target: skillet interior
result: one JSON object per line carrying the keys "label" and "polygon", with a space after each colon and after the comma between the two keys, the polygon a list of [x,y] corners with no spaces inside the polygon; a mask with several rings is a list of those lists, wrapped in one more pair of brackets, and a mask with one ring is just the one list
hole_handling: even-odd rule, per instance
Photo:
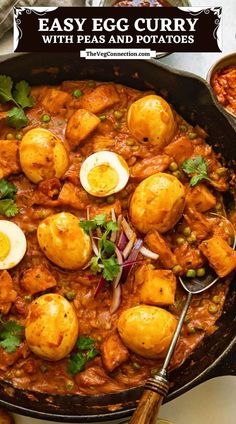
{"label": "skillet interior", "polygon": [[[228,117],[226,113],[219,108],[206,83],[202,79],[190,74],[173,70],[154,61],[99,61],[83,60],[79,58],[78,54],[54,54],[40,53],[8,56],[0,65],[0,73],[10,75],[14,80],[25,79],[32,85],[41,84],[55,84],[67,79],[92,79],[104,81],[114,81],[140,89],[154,88],[158,93],[167,93],[168,100],[181,115],[189,122],[207,126],[210,136],[208,141],[211,145],[217,143],[226,160],[232,165],[232,159],[236,157],[236,148],[235,137],[236,123]],[[141,389],[132,389],[120,393],[90,397],[86,396],[50,396],[39,393],[30,394],[17,389],[12,393],[12,388],[3,382],[0,386],[0,403],[17,412],[26,415],[64,422],[84,422],[101,421],[121,418],[130,415],[141,393]],[[218,322],[219,329],[211,336],[205,339],[191,357],[187,359],[183,365],[171,373],[172,388],[168,400],[172,399],[192,387],[213,376],[230,372],[236,374],[236,363],[231,362],[230,370],[223,368],[229,356],[233,358],[236,344],[236,318],[235,314],[236,298],[235,280],[231,285],[230,291],[227,297],[224,313]]]}

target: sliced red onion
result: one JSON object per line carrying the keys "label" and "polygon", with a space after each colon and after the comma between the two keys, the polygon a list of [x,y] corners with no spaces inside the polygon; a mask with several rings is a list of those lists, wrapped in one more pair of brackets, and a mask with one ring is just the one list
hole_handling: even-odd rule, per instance
{"label": "sliced red onion", "polygon": [[[92,249],[95,255],[98,256],[99,254],[98,248],[95,241],[91,230],[89,232],[90,240],[91,238]],[[87,220],[90,220],[90,216],[89,207],[87,207]]]}
{"label": "sliced red onion", "polygon": [[126,235],[129,240],[130,240],[135,233],[131,228],[126,219],[123,216],[123,220],[122,218],[121,224]]}
{"label": "sliced red onion", "polygon": [[144,246],[142,246],[140,250],[140,253],[144,256],[154,260],[157,260],[159,257],[160,256],[156,253],[152,251]]}
{"label": "sliced red onion", "polygon": [[121,231],[117,245],[118,249],[121,251],[123,251],[125,247],[127,244],[128,240],[124,232],[125,231]]}
{"label": "sliced red onion", "polygon": [[[116,241],[117,231],[116,229],[116,231],[112,231],[110,238],[110,241],[114,242]],[[114,210],[112,207],[111,212],[112,221],[116,223],[117,222],[116,217],[116,215]]]}
{"label": "sliced red onion", "polygon": [[121,293],[122,295],[121,287],[119,284],[117,287],[113,287],[113,293],[112,302],[110,308],[110,313],[112,314],[117,311],[121,303]]}
{"label": "sliced red onion", "polygon": [[117,261],[120,266],[120,269],[118,275],[116,277],[113,282],[113,287],[116,288],[119,284],[122,274],[123,270],[122,267],[124,262],[123,261],[123,256],[122,254],[116,246],[116,249]]}
{"label": "sliced red onion", "polygon": [[122,231],[121,222],[123,218],[124,217],[120,214],[117,219],[117,224],[118,228],[117,233],[116,241],[117,243],[120,237],[120,235]]}
{"label": "sliced red onion", "polygon": [[123,255],[124,259],[127,259],[134,245],[136,239],[136,235],[134,233],[133,236],[130,238],[128,243],[123,251]]}
{"label": "sliced red onion", "polygon": [[125,282],[133,266],[133,262],[135,262],[137,258],[143,243],[143,240],[141,239],[137,239],[135,243],[131,252],[127,259],[127,260],[124,265],[127,263],[131,263],[130,264],[129,266],[124,266],[123,269],[121,280],[121,282]]}
{"label": "sliced red onion", "polygon": [[101,277],[95,290],[94,296],[94,300],[95,299],[100,291],[104,286],[106,281],[105,280],[103,277]]}

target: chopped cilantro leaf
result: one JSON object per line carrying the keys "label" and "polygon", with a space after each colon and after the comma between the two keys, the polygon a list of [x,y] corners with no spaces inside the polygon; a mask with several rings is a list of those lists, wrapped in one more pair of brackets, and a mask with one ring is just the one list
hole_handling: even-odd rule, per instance
{"label": "chopped cilantro leaf", "polygon": [[7,353],[11,353],[15,352],[18,346],[20,345],[21,341],[21,334],[24,328],[23,326],[19,325],[16,321],[12,320],[7,321],[9,322],[3,323],[1,320],[1,326],[2,328],[0,332],[0,345]]}
{"label": "chopped cilantro leaf", "polygon": [[17,206],[14,201],[15,200],[9,199],[3,199],[1,200],[0,201],[0,215],[4,215],[10,218],[10,217],[14,217],[18,212],[19,211]]}
{"label": "chopped cilantro leaf", "polygon": [[86,358],[82,353],[79,352],[75,354],[69,359],[67,371],[72,375],[75,375],[84,369],[84,367],[87,361]]}
{"label": "chopped cilantro leaf", "polygon": [[115,256],[111,256],[110,258],[106,259],[102,259],[102,262],[104,266],[103,272],[102,274],[104,278],[108,281],[112,281],[118,274],[120,270],[120,265],[119,265]]}
{"label": "chopped cilantro leaf", "polygon": [[95,347],[95,343],[94,339],[88,336],[80,336],[78,340],[76,345],[80,350],[84,350],[93,349]]}
{"label": "chopped cilantro leaf", "polygon": [[23,109],[22,108],[14,107],[7,113],[7,124],[12,127],[18,129],[19,129],[27,125],[28,123],[28,119]]}
{"label": "chopped cilantro leaf", "polygon": [[4,75],[0,75],[0,101],[3,103],[7,102],[11,100],[12,100],[12,94],[11,94],[13,83],[12,79],[8,76]]}
{"label": "chopped cilantro leaf", "polygon": [[4,199],[2,198],[9,199],[14,199],[17,192],[17,188],[14,184],[10,183],[6,180],[5,179],[1,179],[0,182],[0,199]]}
{"label": "chopped cilantro leaf", "polygon": [[190,186],[193,186],[192,187],[196,185],[203,179],[210,181],[211,181],[209,177],[208,176],[208,165],[205,161],[203,156],[197,156],[197,157],[193,159],[189,159],[183,162],[182,167],[185,173],[190,174],[194,174],[190,181]]}
{"label": "chopped cilantro leaf", "polygon": [[91,360],[99,354],[99,352],[96,348],[94,339],[88,336],[80,336],[77,342],[76,347],[77,347],[79,351],[73,355],[71,357],[68,363],[68,367],[67,369],[70,374],[75,375],[84,369],[85,366],[87,362]]}
{"label": "chopped cilantro leaf", "polygon": [[33,100],[31,96],[30,97],[31,89],[29,85],[26,81],[23,80],[16,84],[15,89],[13,92],[13,96],[15,100],[22,108],[31,107],[33,106]]}

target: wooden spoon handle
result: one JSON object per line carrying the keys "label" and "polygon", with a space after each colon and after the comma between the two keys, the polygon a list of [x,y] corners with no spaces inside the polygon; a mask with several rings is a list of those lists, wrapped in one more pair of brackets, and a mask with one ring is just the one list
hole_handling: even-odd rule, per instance
{"label": "wooden spoon handle", "polygon": [[161,405],[163,400],[167,394],[169,389],[169,383],[167,379],[160,375],[157,375],[153,378],[148,379],[145,386],[146,388],[139,402],[138,406],[128,424],[156,424],[156,419]]}

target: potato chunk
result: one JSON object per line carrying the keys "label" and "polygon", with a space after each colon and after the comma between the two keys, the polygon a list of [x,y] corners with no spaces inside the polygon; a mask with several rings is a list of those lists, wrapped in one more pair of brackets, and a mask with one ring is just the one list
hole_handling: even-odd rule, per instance
{"label": "potato chunk", "polygon": [[1,272],[0,277],[0,312],[3,314],[7,314],[9,311],[13,302],[15,302],[17,295],[16,291],[13,288],[13,284],[12,279],[9,273],[5,270]]}
{"label": "potato chunk", "polygon": [[185,210],[184,217],[187,223],[191,229],[194,233],[197,239],[197,241],[201,241],[207,238],[209,235],[211,231],[210,225],[208,221],[205,217],[204,215],[199,212],[194,208],[187,207]]}
{"label": "potato chunk", "polygon": [[49,112],[53,115],[55,115],[62,111],[61,110],[61,109],[65,109],[67,105],[72,99],[71,95],[70,94],[60,90],[53,88],[49,88],[46,92],[41,102],[42,106]]}
{"label": "potato chunk", "polygon": [[193,207],[199,212],[205,212],[212,208],[216,205],[216,199],[208,188],[203,184],[200,184],[192,188],[191,187],[187,193],[186,199],[186,203],[189,207]]}
{"label": "potato chunk", "polygon": [[171,269],[177,264],[177,260],[175,256],[172,252],[167,242],[163,236],[161,236],[157,230],[152,230],[147,235],[146,234],[145,241],[150,249],[155,252],[159,254],[159,258],[162,264],[165,268]]}
{"label": "potato chunk", "polygon": [[188,138],[184,136],[182,136],[175,141],[170,144],[164,149],[164,153],[171,157],[176,161],[178,165],[182,163],[183,161],[187,159],[193,154],[194,148],[192,144]]}
{"label": "potato chunk", "polygon": [[122,364],[123,362],[127,361],[129,357],[129,353],[127,349],[123,344],[117,332],[113,332],[113,333],[108,335],[103,342],[100,347],[102,359],[103,364],[107,371],[111,372],[116,368]]}
{"label": "potato chunk", "polygon": [[90,112],[84,109],[78,109],[70,118],[67,125],[66,132],[66,136],[68,140],[71,147],[74,148],[78,146],[82,140],[83,140],[91,133],[96,129],[100,122],[100,120],[97,116]]}
{"label": "potato chunk", "polygon": [[63,186],[58,198],[60,204],[69,206],[76,209],[81,210],[85,209],[89,202],[88,196],[86,192],[80,187],[76,186],[72,183],[70,182],[66,182]]}
{"label": "potato chunk", "polygon": [[119,97],[117,92],[115,88],[112,84],[103,84],[96,87],[93,91],[82,96],[79,103],[80,108],[85,109],[93,113],[100,113],[106,109],[111,107],[119,101]]}
{"label": "potato chunk", "polygon": [[57,284],[55,279],[51,273],[42,265],[38,265],[27,270],[24,273],[20,283],[23,289],[27,291],[31,295],[48,289],[56,286]]}
{"label": "potato chunk", "polygon": [[143,275],[144,282],[141,288],[140,298],[143,303],[152,305],[163,306],[169,305],[173,304],[175,300],[176,282],[176,278],[174,274],[170,271],[166,270],[160,270],[156,269],[154,270],[150,269],[146,269],[146,271]]}
{"label": "potato chunk", "polygon": [[8,176],[11,174],[15,174],[20,172],[19,154],[18,151],[18,141],[16,140],[0,140],[0,179]]}
{"label": "potato chunk", "polygon": [[219,277],[223,277],[227,275],[236,268],[236,252],[229,246],[225,240],[218,236],[213,236],[211,239],[205,240],[201,243],[199,247],[201,251],[206,257],[212,267],[215,271]]}

